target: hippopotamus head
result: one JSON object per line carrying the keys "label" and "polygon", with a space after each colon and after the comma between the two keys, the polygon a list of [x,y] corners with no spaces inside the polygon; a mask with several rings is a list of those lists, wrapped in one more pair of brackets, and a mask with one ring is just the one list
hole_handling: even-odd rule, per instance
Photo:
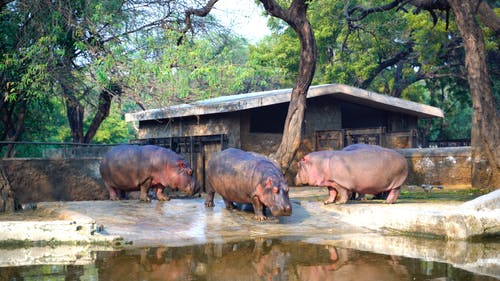
{"label": "hippopotamus head", "polygon": [[292,214],[292,209],[288,194],[289,190],[288,186],[284,178],[281,174],[279,175],[272,175],[267,177],[264,182],[262,182],[258,185],[256,194],[261,202],[269,209],[273,216],[288,216]]}
{"label": "hippopotamus head", "polygon": [[168,175],[162,180],[165,182],[161,183],[165,186],[169,186],[173,189],[177,189],[187,194],[192,195],[199,193],[200,188],[196,180],[193,175],[193,171],[189,165],[182,159],[178,159],[175,164],[177,169],[168,169],[171,171],[164,174]]}
{"label": "hippopotamus head", "polygon": [[295,184],[298,185],[304,185],[313,184],[312,179],[316,178],[320,178],[320,174],[319,176],[317,169],[317,166],[313,164],[309,156],[310,155],[307,155],[301,159],[298,163],[298,168],[297,173],[295,179]]}

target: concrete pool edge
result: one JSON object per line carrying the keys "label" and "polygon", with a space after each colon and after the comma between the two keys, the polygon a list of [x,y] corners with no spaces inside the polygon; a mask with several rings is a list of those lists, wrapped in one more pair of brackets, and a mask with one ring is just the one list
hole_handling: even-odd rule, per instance
{"label": "concrete pool edge", "polygon": [[[11,244],[8,248],[0,243],[0,266],[59,263],[70,264],[92,264],[94,251],[111,251],[139,247],[174,247],[207,243],[223,243],[254,239],[266,239],[293,237],[311,242],[390,255],[402,256],[449,263],[457,267],[481,274],[500,277],[500,244],[497,240],[471,241],[462,237],[478,237],[472,231],[462,232],[456,230],[466,228],[471,221],[484,229],[488,236],[498,232],[500,217],[498,210],[498,191],[465,203],[456,201],[415,203],[402,201],[389,206],[379,201],[355,202],[345,205],[322,205],[322,199],[327,195],[324,188],[292,188],[290,195],[295,212],[292,216],[261,223],[254,221],[252,213],[225,210],[221,199],[216,200],[216,208],[205,209],[203,198],[191,199],[174,199],[168,202],[139,203],[133,200],[117,202],[107,201],[60,202],[39,203],[38,208],[52,215],[51,220],[15,221],[0,221],[0,242],[7,242],[6,238],[13,239],[13,232],[22,244]],[[460,239],[449,238],[447,232],[451,230],[461,235]],[[419,224],[420,232],[409,231],[406,226]],[[464,220],[463,215],[472,216],[473,220]],[[461,223],[446,222],[454,218]],[[429,235],[444,239],[428,239]],[[147,230],[153,226],[154,232]],[[35,237],[39,231],[42,235]],[[128,240],[133,243],[125,245]]]}

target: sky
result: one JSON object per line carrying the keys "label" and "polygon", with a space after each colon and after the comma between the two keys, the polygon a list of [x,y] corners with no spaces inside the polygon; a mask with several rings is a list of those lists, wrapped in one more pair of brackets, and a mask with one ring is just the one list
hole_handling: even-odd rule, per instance
{"label": "sky", "polygon": [[262,14],[264,10],[262,6],[258,6],[255,2],[255,0],[219,0],[213,8],[212,12],[223,24],[232,28],[237,33],[245,37],[252,43],[256,43],[265,36],[270,34],[270,31],[266,24],[267,20]]}

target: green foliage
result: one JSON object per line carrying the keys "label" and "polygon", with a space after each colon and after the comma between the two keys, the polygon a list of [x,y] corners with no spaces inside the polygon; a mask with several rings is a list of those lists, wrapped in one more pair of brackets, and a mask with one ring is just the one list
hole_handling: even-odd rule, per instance
{"label": "green foliage", "polygon": [[[149,108],[190,101],[216,96],[234,94],[273,88],[283,81],[281,68],[262,68],[252,52],[252,47],[243,39],[218,29],[205,33],[198,33],[194,36],[182,35],[175,30],[182,28],[183,9],[193,3],[177,1],[170,6],[169,15],[165,15],[161,5],[154,1],[146,1],[142,4],[122,1],[37,1],[25,0],[13,2],[0,12],[0,23],[2,39],[1,47],[0,76],[3,100],[9,102],[0,107],[1,113],[11,114],[11,120],[15,120],[23,105],[27,104],[26,125],[19,140],[48,141],[73,141],[74,135],[69,126],[67,110],[70,103],[74,109],[81,107],[84,113],[83,127],[86,131],[98,109],[98,98],[103,89],[119,86],[120,104],[130,112],[136,103]],[[110,115],[94,137],[94,142],[123,142],[133,137],[133,131],[121,118],[122,113],[117,106],[112,106]],[[14,129],[15,125],[11,122],[1,124],[2,138],[6,137],[6,131]],[[214,19],[208,16],[204,27],[209,28]],[[164,24],[152,24],[162,20]],[[182,45],[178,39],[183,36]]]}
{"label": "green foliage", "polygon": [[472,116],[473,112],[471,105],[472,101],[468,92],[467,84],[463,81],[454,81],[451,79],[442,79],[444,80],[430,81],[426,82],[427,93],[425,103],[432,105],[437,105],[444,111],[445,119],[436,119],[432,120],[433,124],[430,129],[429,136],[429,140],[464,139],[470,138]]}
{"label": "green foliage", "polygon": [[112,107],[109,117],[105,119],[93,140],[93,143],[106,144],[123,143],[127,143],[129,140],[134,138],[134,132],[132,126],[124,120],[123,115],[118,106],[119,105],[115,103]]}
{"label": "green foliage", "polygon": [[[218,28],[213,18],[209,17],[197,25],[210,32],[200,32],[196,28],[192,33],[181,35],[177,30],[182,27],[183,9],[193,3],[182,1],[172,1],[168,16],[157,1],[132,2],[126,1],[72,1],[12,1],[0,11],[0,86],[4,103],[0,108],[1,115],[11,114],[14,121],[23,104],[27,104],[26,125],[21,139],[43,141],[71,141],[71,132],[67,118],[66,105],[73,97],[84,109],[84,127],[88,128],[97,109],[99,92],[117,85],[121,90],[113,100],[121,104],[112,106],[110,115],[97,132],[93,142],[123,142],[133,137],[133,131],[122,119],[122,112],[137,110],[136,104],[152,108],[218,96],[289,87],[293,87],[299,63],[299,41],[294,31],[282,21],[272,18],[270,24],[274,33],[253,46],[245,40]],[[434,26],[427,12],[414,13],[408,4],[408,12],[403,10],[372,14],[361,21],[355,22],[357,28],[349,28],[345,15],[346,8],[356,5],[370,7],[387,3],[381,0],[362,0],[349,2],[334,0],[310,1],[308,16],[316,37],[319,57],[313,84],[330,83],[344,83],[440,107],[445,111],[446,120],[435,120],[428,132],[430,138],[464,138],[469,136],[472,109],[463,69],[464,54],[453,18],[447,30],[443,19]],[[491,67],[497,69],[498,41],[492,30],[484,29]],[[493,71],[492,77],[497,102],[500,98],[498,71]],[[5,137],[6,122],[0,125],[0,136]],[[402,57],[394,63],[380,66],[398,56]],[[162,24],[152,24],[163,20]]]}
{"label": "green foliage", "polygon": [[[374,13],[348,27],[345,10],[356,5],[364,7],[373,7],[387,4],[387,1],[374,1],[366,0],[354,1],[322,0],[310,2],[308,17],[313,27],[318,49],[318,62],[313,84],[332,83],[343,83],[418,102],[425,103],[442,108],[445,114],[445,120],[433,120],[429,130],[422,128],[422,132],[427,132],[430,139],[450,139],[470,137],[472,107],[465,75],[464,56],[460,35],[452,17],[447,29],[444,14],[438,14],[439,19],[435,26],[429,13],[421,11],[417,13],[413,6],[407,4],[403,10]],[[283,77],[294,77],[298,63],[298,40],[294,32],[288,28],[273,22],[274,34],[259,43],[254,51],[266,63],[266,67],[273,68],[281,67],[285,72]],[[486,29],[487,46],[490,51],[490,66],[495,69],[498,53],[498,41],[492,32]],[[494,89],[498,88],[498,79],[493,72]],[[497,96],[500,91],[495,91]]]}
{"label": "green foliage", "polygon": [[186,41],[180,45],[175,44],[180,35],[174,32],[160,33],[135,43],[138,46],[127,55],[122,57],[125,61],[119,63],[127,66],[123,71],[122,81],[127,84],[136,100],[141,100],[149,108],[219,96],[243,93],[271,88],[275,86],[277,77],[281,77],[279,70],[262,68],[247,41],[230,34],[221,35],[213,33]]}

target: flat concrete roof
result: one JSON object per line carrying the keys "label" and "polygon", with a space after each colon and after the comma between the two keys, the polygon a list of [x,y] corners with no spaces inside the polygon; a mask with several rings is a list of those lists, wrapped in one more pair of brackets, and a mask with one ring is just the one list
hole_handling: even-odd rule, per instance
{"label": "flat concrete roof", "polygon": [[[259,92],[219,97],[197,101],[189,104],[181,104],[160,108],[125,114],[125,120],[129,122],[134,121],[140,121],[164,119],[191,116],[198,116],[210,114],[238,111],[265,106],[290,102],[292,89],[285,89]],[[442,110],[436,107],[431,106],[385,95],[342,84],[325,84],[323,85],[311,86],[308,91],[307,98],[311,98],[328,95],[332,96],[339,99],[357,104],[394,112],[399,112],[420,117],[427,118],[444,117]]]}

